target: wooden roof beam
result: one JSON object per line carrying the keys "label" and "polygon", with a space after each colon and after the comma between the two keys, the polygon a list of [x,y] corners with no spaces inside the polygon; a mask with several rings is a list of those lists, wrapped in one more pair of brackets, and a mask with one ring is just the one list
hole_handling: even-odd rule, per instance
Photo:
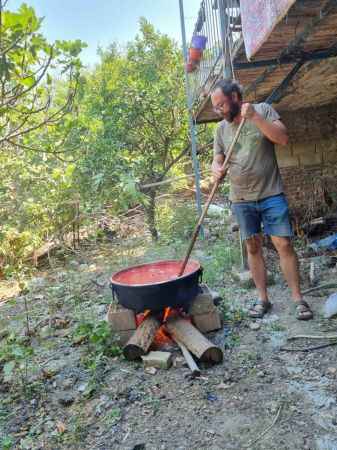
{"label": "wooden roof beam", "polygon": [[304,63],[303,61],[299,61],[292,69],[279,85],[273,91],[268,97],[265,102],[270,104],[274,103],[277,103],[281,98],[291,81],[297,73],[300,70]]}
{"label": "wooden roof beam", "polygon": [[300,61],[306,62],[316,60],[325,59],[337,56],[337,50],[336,45],[332,47],[327,49],[310,52],[298,52],[293,55],[286,55],[282,57],[278,58],[248,62],[240,62],[234,63],[234,70],[242,70],[256,68],[274,66],[285,64],[289,64],[296,63]]}
{"label": "wooden roof beam", "polygon": [[[299,50],[299,46],[303,44],[315,29],[333,8],[336,7],[336,0],[326,0],[319,14],[312,19],[305,27],[303,31],[297,35],[290,43],[281,53],[278,59],[288,56],[295,53]],[[252,92],[256,90],[257,86],[265,80],[270,74],[276,70],[280,63],[275,63],[275,65],[267,66],[266,70],[252,83],[244,90],[245,96]]]}

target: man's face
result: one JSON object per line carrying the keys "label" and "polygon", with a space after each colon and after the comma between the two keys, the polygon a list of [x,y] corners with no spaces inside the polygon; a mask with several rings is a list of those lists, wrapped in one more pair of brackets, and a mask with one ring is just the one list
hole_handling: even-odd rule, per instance
{"label": "man's face", "polygon": [[218,115],[224,118],[229,122],[232,122],[237,115],[239,114],[240,110],[240,103],[237,98],[237,94],[235,92],[231,97],[224,95],[221,89],[217,88],[212,94],[211,98],[213,109]]}

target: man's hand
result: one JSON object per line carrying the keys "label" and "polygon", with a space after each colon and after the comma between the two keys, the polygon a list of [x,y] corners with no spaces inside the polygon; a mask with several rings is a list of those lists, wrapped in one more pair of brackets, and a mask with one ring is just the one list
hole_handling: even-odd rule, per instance
{"label": "man's hand", "polygon": [[241,107],[241,116],[246,119],[249,120],[253,119],[253,117],[257,114],[256,111],[251,103],[243,103]]}
{"label": "man's hand", "polygon": [[214,158],[211,168],[214,181],[221,181],[224,177],[226,173],[226,171],[223,167],[224,157],[223,155],[216,155]]}

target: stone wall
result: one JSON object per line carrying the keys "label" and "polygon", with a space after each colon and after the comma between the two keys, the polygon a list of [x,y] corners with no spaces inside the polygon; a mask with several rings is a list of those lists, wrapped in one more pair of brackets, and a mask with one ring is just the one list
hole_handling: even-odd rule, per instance
{"label": "stone wall", "polygon": [[289,145],[285,147],[277,146],[276,152],[290,206],[295,215],[301,217],[310,217],[318,215],[326,211],[332,201],[336,211],[337,199],[337,104],[308,110],[299,110],[295,112],[281,114],[282,120],[288,128],[290,139]]}

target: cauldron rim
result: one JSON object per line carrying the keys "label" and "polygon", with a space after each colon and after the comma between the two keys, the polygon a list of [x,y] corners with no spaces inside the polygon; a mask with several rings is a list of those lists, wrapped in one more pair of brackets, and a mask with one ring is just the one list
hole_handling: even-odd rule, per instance
{"label": "cauldron rim", "polygon": [[182,275],[182,276],[167,280],[159,282],[154,282],[142,284],[130,284],[122,283],[118,281],[114,280],[114,277],[123,272],[125,272],[131,269],[135,269],[149,265],[162,263],[169,262],[179,262],[183,263],[183,260],[177,259],[169,259],[165,260],[158,260],[150,262],[140,264],[122,269],[112,274],[110,280],[111,284],[119,286],[124,287],[140,288],[150,286],[158,286],[167,284],[171,282],[174,282],[178,280],[182,280],[201,270],[201,265],[198,260],[190,259],[188,263],[194,263],[197,267],[192,271]]}

